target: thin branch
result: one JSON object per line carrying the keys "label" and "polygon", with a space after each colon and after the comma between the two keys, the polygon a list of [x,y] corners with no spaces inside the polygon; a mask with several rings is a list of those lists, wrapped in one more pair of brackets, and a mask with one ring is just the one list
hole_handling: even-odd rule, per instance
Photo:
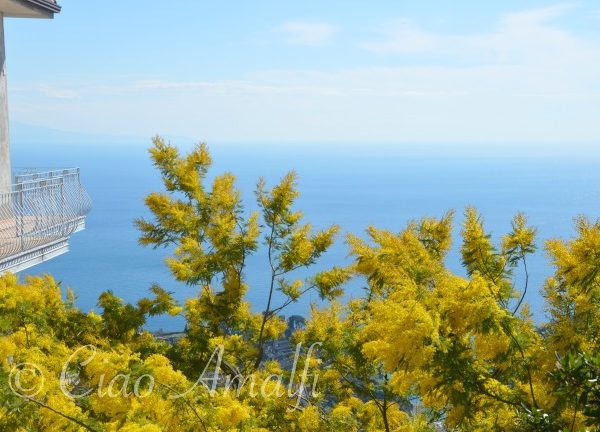
{"label": "thin branch", "polygon": [[530,365],[528,363],[524,351],[516,338],[508,327],[509,326],[505,326],[505,330],[516,345],[520,353],[523,360],[525,361],[529,384],[530,391],[533,405],[536,409],[538,406],[535,397],[533,385],[533,380],[532,378]]}
{"label": "thin branch", "polygon": [[158,384],[164,387],[182,399],[184,402],[190,409],[196,417],[201,425],[204,431],[208,432],[208,430],[204,421],[193,406],[186,398],[186,397],[171,387],[167,385],[157,381],[157,385]]}
{"label": "thin branch", "polygon": [[54,408],[44,403],[29,396],[23,395],[19,395],[27,401],[34,403],[43,408],[45,408],[58,415],[77,424],[78,425],[90,431],[95,432],[100,432],[100,431],[69,415],[57,410]]}
{"label": "thin branch", "polygon": [[[288,298],[283,304],[276,308],[273,308],[270,312],[270,316],[274,316],[275,314],[283,309],[288,306],[295,301],[295,300],[288,296]],[[308,287],[301,291],[298,297],[300,297],[312,289],[315,288],[314,285],[312,285]]]}
{"label": "thin branch", "polygon": [[258,339],[258,353],[257,358],[255,364],[255,369],[258,369],[263,358],[264,352],[263,346],[264,344],[264,329],[269,316],[272,298],[276,276],[276,270],[273,264],[272,256],[273,244],[273,240],[275,228],[275,223],[273,222],[270,233],[268,243],[268,258],[271,269],[271,279],[270,283],[268,300],[266,308],[264,312]]}
{"label": "thin branch", "polygon": [[307,267],[315,263],[313,262],[304,262],[306,263],[299,264],[287,270],[276,272],[276,277],[282,276],[286,274],[294,271],[303,267]]}
{"label": "thin branch", "polygon": [[518,303],[512,313],[514,316],[520,307],[527,293],[528,286],[529,280],[529,275],[526,258],[522,250],[521,253],[521,258],[523,262],[525,274],[525,282],[523,294],[521,296]]}

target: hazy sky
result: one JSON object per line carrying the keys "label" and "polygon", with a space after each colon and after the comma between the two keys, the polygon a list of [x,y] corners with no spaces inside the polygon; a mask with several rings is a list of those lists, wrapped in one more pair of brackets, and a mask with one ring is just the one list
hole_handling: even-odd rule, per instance
{"label": "hazy sky", "polygon": [[11,120],[79,132],[148,136],[158,133],[221,141],[513,141],[591,141],[600,139],[600,1],[551,2],[539,1],[315,1],[266,1],[212,2],[193,0],[158,1],[154,0],[62,0],[63,11],[53,20],[10,19],[6,25]]}

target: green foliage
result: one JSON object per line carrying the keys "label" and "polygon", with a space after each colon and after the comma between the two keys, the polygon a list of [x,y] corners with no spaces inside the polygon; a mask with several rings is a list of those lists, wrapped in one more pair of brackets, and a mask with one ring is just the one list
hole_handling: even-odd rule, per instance
{"label": "green foliage", "polygon": [[572,404],[581,409],[585,417],[584,424],[588,426],[600,427],[600,353],[597,352],[592,354],[580,353],[568,353],[561,357],[559,354],[555,369],[552,374],[555,384],[555,393],[563,403],[568,401]]}
{"label": "green foliage", "polygon": [[177,313],[179,309],[170,293],[155,285],[151,287],[151,292],[156,296],[153,298],[143,298],[138,301],[137,306],[129,304],[123,304],[123,300],[115,296],[111,290],[102,293],[99,298],[98,305],[102,310],[102,335],[108,339],[122,342],[133,339],[140,331],[149,316],[154,316],[169,313]]}

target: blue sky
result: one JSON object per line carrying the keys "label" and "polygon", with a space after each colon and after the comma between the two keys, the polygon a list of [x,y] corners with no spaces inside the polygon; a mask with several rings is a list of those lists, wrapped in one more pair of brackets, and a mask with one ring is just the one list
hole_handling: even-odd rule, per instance
{"label": "blue sky", "polygon": [[161,1],[149,0],[106,1],[62,0],[63,11],[53,20],[9,19],[5,27],[9,75],[10,116],[12,121],[76,132],[139,136],[149,136],[158,133],[211,141],[427,142],[456,141],[501,142],[594,141],[600,138],[600,2],[484,1],[294,1],[209,2],[194,0]]}

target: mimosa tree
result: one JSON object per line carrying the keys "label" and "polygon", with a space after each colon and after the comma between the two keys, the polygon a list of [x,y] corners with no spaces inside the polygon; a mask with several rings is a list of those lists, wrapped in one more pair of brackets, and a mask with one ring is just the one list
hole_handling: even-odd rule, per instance
{"label": "mimosa tree", "polygon": [[[99,295],[99,313],[79,311],[74,294],[49,277],[0,277],[0,431],[315,431],[355,432],[364,431],[574,431],[600,429],[600,222],[576,219],[577,236],[571,240],[549,240],[544,246],[555,272],[542,288],[549,320],[535,322],[524,299],[531,290],[527,260],[540,246],[536,231],[520,213],[513,218],[511,230],[495,245],[476,209],[466,208],[459,242],[464,272],[455,275],[446,264],[446,254],[451,250],[455,213],[412,221],[397,232],[368,227],[365,236],[347,235],[351,264],[331,263],[324,272],[312,270],[331,246],[339,229],[336,225],[315,231],[296,208],[296,174],[291,172],[270,189],[262,179],[257,182],[255,212],[244,206],[232,174],[218,175],[207,185],[211,159],[206,145],[199,145],[186,156],[157,136],[150,152],[166,189],[146,197],[152,218],[137,220],[143,246],[170,247],[166,263],[174,279],[191,286],[187,300],[179,305],[165,288],[151,286],[150,296],[128,305],[111,290]],[[304,329],[295,329],[288,342],[302,344],[300,360],[291,368],[265,356],[265,345],[284,336],[287,324],[279,314],[312,290],[326,301],[319,307],[313,305]],[[184,336],[172,346],[144,330],[147,318],[160,314],[183,315],[186,324]],[[263,248],[269,275],[257,285],[248,284],[248,257]],[[351,279],[362,284],[364,292],[344,302],[342,294]],[[246,296],[251,289],[264,295],[264,304],[251,305]],[[301,268],[308,277],[298,277]]]}

